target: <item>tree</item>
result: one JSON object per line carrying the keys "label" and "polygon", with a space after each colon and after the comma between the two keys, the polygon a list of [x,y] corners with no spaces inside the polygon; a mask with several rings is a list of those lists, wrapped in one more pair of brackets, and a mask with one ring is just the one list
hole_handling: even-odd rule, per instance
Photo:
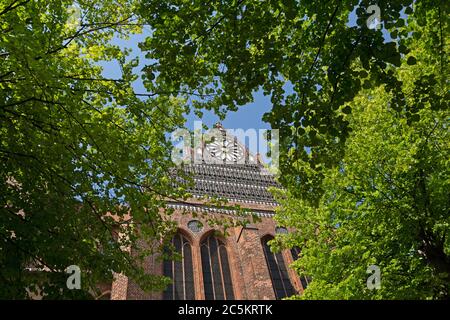
{"label": "tree", "polygon": [[[280,221],[298,227],[300,222],[312,224],[303,228],[308,235],[279,240],[282,246],[298,245],[304,249],[298,268],[306,270],[315,279],[305,296],[321,298],[330,295],[350,297],[402,297],[410,287],[414,297],[443,297],[448,295],[448,211],[445,131],[448,91],[445,75],[448,20],[448,5],[444,2],[401,0],[378,2],[383,29],[369,29],[366,24],[372,13],[370,1],[342,0],[319,2],[237,0],[231,1],[204,1],[106,0],[100,2],[59,0],[40,1],[0,0],[0,181],[0,261],[2,265],[0,297],[25,298],[37,286],[44,290],[47,298],[90,296],[98,283],[111,280],[111,271],[125,273],[146,289],[163,289],[166,279],[144,274],[138,259],[152,252],[152,243],[165,237],[172,226],[160,213],[166,199],[186,197],[183,188],[175,188],[171,182],[171,144],[165,134],[183,125],[183,113],[190,111],[187,102],[200,114],[203,108],[215,110],[220,116],[252,100],[252,94],[261,87],[272,99],[272,109],[263,118],[280,131],[280,180],[287,189],[284,211],[279,214]],[[139,30],[143,23],[149,24],[153,32],[140,47],[153,62],[142,71],[147,92],[136,93],[133,89],[138,59],[127,59],[127,52],[110,43],[113,36],[124,37]],[[362,269],[352,270],[359,263],[343,261],[346,254],[360,263],[377,263],[382,267],[385,287],[398,290],[370,293],[356,289]],[[82,270],[82,291],[67,290],[63,270],[74,263]],[[122,75],[117,79],[105,79],[98,61],[117,61]],[[330,273],[317,271],[322,264],[332,271],[333,263],[328,257],[336,258],[349,278],[332,280]],[[368,123],[365,118],[375,119],[371,103],[385,114],[388,125]],[[381,216],[381,230],[362,227],[375,212]],[[367,142],[372,158],[360,153],[361,133],[374,134]],[[378,256],[370,252],[373,231],[381,248]],[[401,235],[396,248],[386,225],[397,227],[395,235]],[[48,270],[36,276],[25,269],[31,265]],[[121,249],[128,245],[139,250],[133,259]],[[400,266],[409,268],[404,278],[394,277]],[[299,210],[288,210],[293,202],[305,210],[299,218]],[[149,244],[145,250],[135,246],[138,238]],[[354,173],[365,174],[365,181],[354,180]],[[348,23],[351,13],[356,12],[355,26]],[[397,183],[405,193],[394,193]],[[341,196],[341,202],[333,202],[334,196]],[[393,41],[384,41],[388,32]]]}
{"label": "tree", "polygon": [[[140,12],[155,31],[141,46],[147,56],[156,60],[149,68],[150,77],[146,83],[148,90],[167,90],[192,99],[193,108],[201,113],[202,108],[214,110],[220,115],[252,101],[252,93],[261,89],[271,97],[272,107],[263,119],[279,130],[282,137],[280,158],[281,182],[292,187],[300,196],[320,194],[321,190],[309,193],[309,189],[318,187],[317,177],[312,179],[296,168],[295,163],[299,159],[332,165],[342,156],[342,145],[351,130],[339,111],[363,88],[369,88],[384,83],[392,95],[391,104],[397,111],[404,107],[404,94],[401,90],[401,84],[392,70],[399,66],[401,58],[410,52],[410,38],[414,36],[428,42],[437,57],[445,62],[444,32],[448,28],[445,2],[417,1],[413,4],[413,0],[378,1],[383,28],[369,29],[366,23],[371,16],[370,1],[337,1],[314,2],[289,0],[281,1],[209,1],[206,7],[203,1],[168,1],[144,0]],[[432,29],[432,37],[426,40],[421,34],[421,28],[425,25]],[[305,147],[314,147],[314,157],[308,157]],[[357,15],[353,25],[348,24],[353,11]],[[385,42],[385,35],[389,35],[393,40]],[[332,139],[322,140],[318,137],[324,135]],[[441,105],[446,102],[440,91]],[[415,28],[410,24],[416,20]],[[352,112],[348,106],[344,111]]]}
{"label": "tree", "polygon": [[[146,84],[149,90],[167,90],[177,92],[180,97],[191,96],[194,110],[212,109],[222,116],[252,100],[252,94],[259,89],[271,96],[272,108],[263,118],[274,127],[280,129],[280,179],[287,192],[275,191],[282,205],[276,218],[280,224],[297,228],[298,232],[278,238],[273,247],[302,247],[301,259],[295,264],[299,271],[313,277],[312,283],[305,293],[306,298],[443,298],[449,295],[449,275],[448,130],[447,38],[448,22],[448,6],[445,2],[417,1],[377,1],[382,28],[372,29],[366,25],[371,13],[369,1],[212,1],[206,6],[200,1],[148,1],[143,1],[141,12],[155,32],[140,47],[156,62],[149,67],[151,78]],[[378,264],[382,273],[382,289],[370,292],[365,285],[368,264]],[[353,25],[348,21],[353,12],[357,15]]]}
{"label": "tree", "polygon": [[[111,42],[112,36],[125,37],[139,30],[142,23],[136,13],[137,2],[132,0],[78,1],[30,1],[0,0],[0,261],[0,298],[29,298],[27,291],[43,290],[46,298],[91,297],[96,295],[96,286],[100,283],[112,281],[112,272],[123,273],[138,281],[143,288],[162,289],[167,281],[163,278],[144,274],[139,264],[139,257],[149,253],[139,251],[134,260],[121,248],[134,244],[137,238],[150,243],[163,237],[172,227],[159,213],[167,197],[182,197],[183,191],[173,188],[168,172],[172,165],[170,158],[171,143],[165,134],[182,125],[184,106],[180,100],[157,92],[135,93],[131,84],[138,78],[133,69],[137,66],[137,59],[127,59],[128,50],[122,50]],[[81,268],[81,290],[68,290],[65,285],[68,275],[63,272],[71,264]],[[114,80],[103,77],[98,61],[117,61],[122,76]],[[35,267],[46,272],[32,273],[26,267]],[[134,214],[131,221],[127,215],[130,211]],[[123,236],[117,241],[119,231]]]}
{"label": "tree", "polygon": [[[313,279],[302,298],[309,299],[413,299],[448,298],[450,291],[450,225],[448,192],[449,188],[448,154],[449,144],[447,115],[441,111],[434,111],[428,106],[417,112],[421,119],[409,125],[405,116],[400,119],[388,104],[390,97],[383,86],[376,89],[364,91],[352,101],[352,115],[346,116],[353,131],[346,142],[345,155],[338,166],[329,169],[320,166],[309,170],[324,176],[321,187],[324,191],[317,205],[293,196],[288,192],[276,191],[277,198],[281,205],[276,216],[277,223],[298,230],[287,236],[281,237],[274,243],[275,247],[301,247],[300,259],[293,264],[295,269]],[[366,272],[370,265],[376,265],[381,271],[381,286],[379,290],[369,290],[365,283],[369,276]],[[408,78],[418,69],[408,71]]]}
{"label": "tree", "polygon": [[[421,34],[408,39],[410,53],[402,59],[400,67],[389,70],[400,82],[405,97],[403,107],[399,110],[392,105],[392,94],[385,85],[364,90],[353,99],[349,105],[351,113],[341,110],[352,131],[343,147],[343,156],[335,167],[319,165],[313,167],[303,160],[300,165],[310,176],[322,176],[320,187],[322,191],[317,202],[306,197],[301,198],[279,191],[275,191],[282,206],[276,220],[281,224],[298,228],[299,232],[274,242],[274,247],[297,246],[302,249],[301,257],[294,265],[300,273],[305,273],[314,279],[302,298],[311,299],[418,299],[448,298],[450,293],[450,217],[448,156],[449,152],[448,121],[448,109],[442,99],[446,93],[445,76],[447,68],[445,57],[441,54],[436,27],[419,19],[409,21],[410,28],[417,31],[422,24]],[[373,264],[381,271],[381,287],[377,290],[369,290],[365,280],[370,276],[366,271]],[[440,11],[426,13],[425,20],[438,16]]]}

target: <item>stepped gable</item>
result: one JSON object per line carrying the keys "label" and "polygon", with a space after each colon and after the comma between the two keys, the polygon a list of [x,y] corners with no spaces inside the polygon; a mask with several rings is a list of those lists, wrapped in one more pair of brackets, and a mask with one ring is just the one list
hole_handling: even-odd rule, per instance
{"label": "stepped gable", "polygon": [[226,131],[219,123],[214,126],[222,132],[222,137],[208,142],[202,142],[202,146],[195,150],[191,149],[187,154],[198,157],[189,163],[182,166],[182,170],[193,178],[194,186],[187,190],[195,197],[213,196],[227,199],[231,202],[260,204],[272,206],[277,205],[271,193],[267,189],[273,186],[280,187],[272,175],[263,165],[259,155],[254,156],[237,138],[226,133]]}

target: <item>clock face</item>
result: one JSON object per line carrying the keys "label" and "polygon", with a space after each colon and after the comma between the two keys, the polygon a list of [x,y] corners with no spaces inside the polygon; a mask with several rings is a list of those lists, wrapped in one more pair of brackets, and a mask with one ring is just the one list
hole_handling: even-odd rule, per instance
{"label": "clock face", "polygon": [[211,143],[206,144],[206,150],[209,156],[216,161],[223,162],[236,162],[242,159],[244,155],[244,151],[242,147],[238,143],[233,140],[235,139],[227,138],[223,138],[225,139],[212,141]]}

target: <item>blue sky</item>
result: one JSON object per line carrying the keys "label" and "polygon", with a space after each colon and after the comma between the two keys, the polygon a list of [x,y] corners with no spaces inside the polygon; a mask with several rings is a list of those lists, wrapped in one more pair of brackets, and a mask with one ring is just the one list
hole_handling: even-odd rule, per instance
{"label": "blue sky", "polygon": [[[222,123],[225,128],[236,129],[242,129],[246,130],[252,128],[257,129],[270,129],[270,125],[262,121],[262,115],[271,108],[270,96],[264,96],[262,90],[254,93],[254,101],[246,105],[242,106],[235,112],[229,112]],[[151,34],[151,30],[147,27],[145,27],[142,34],[133,35],[127,40],[116,38],[112,42],[122,47],[132,48],[132,52],[129,59],[139,56],[140,65],[134,70],[139,73],[142,68],[151,61],[145,58],[141,51],[138,47],[138,43],[143,42],[147,36]],[[193,129],[195,120],[201,120],[209,127],[220,120],[213,112],[205,111],[202,120],[193,114],[186,115],[186,125],[189,129]],[[103,62],[99,64],[104,67],[104,76],[111,78],[120,78],[120,70],[117,62]],[[135,92],[140,93],[147,93],[140,79],[134,83]],[[352,26],[356,25],[356,8],[349,16],[348,26]],[[391,41],[389,34],[384,30],[385,41]],[[286,86],[286,94],[292,93],[290,86]],[[251,150],[253,153],[258,152],[255,150]],[[264,149],[259,151],[264,153]]]}
{"label": "blue sky", "polygon": [[[250,128],[261,129],[270,129],[270,125],[261,120],[264,113],[269,110],[271,106],[270,97],[263,95],[262,91],[255,93],[253,102],[241,107],[237,112],[229,112],[226,118],[222,123],[225,128],[232,128],[236,129],[241,128],[246,130]],[[150,63],[150,60],[146,59],[138,47],[138,43],[144,41],[146,35],[151,34],[147,28],[142,34],[134,35],[127,40],[116,38],[112,42],[122,47],[127,47],[132,49],[129,59],[139,56],[140,62],[139,66],[134,71],[139,72],[145,65]],[[193,123],[197,120],[201,120],[209,127],[220,120],[213,112],[205,111],[202,120],[193,114],[186,115],[186,126],[193,130]],[[100,62],[104,69],[103,72],[105,77],[112,78],[119,78],[121,74],[117,62]],[[141,81],[137,80],[134,84],[135,93],[147,93]]]}
{"label": "blue sky", "polygon": [[[224,127],[230,129],[241,129],[245,130],[253,128],[257,130],[264,129],[271,129],[270,124],[263,122],[262,119],[263,114],[271,108],[270,96],[264,96],[262,90],[255,93],[253,102],[241,107],[235,112],[229,112],[224,120],[221,122]],[[150,30],[144,29],[142,34],[133,35],[127,40],[116,38],[113,41],[114,44],[132,49],[132,52],[128,58],[129,60],[139,55],[139,66],[134,70],[139,73],[144,66],[152,62],[145,58],[141,51],[138,47],[138,43],[143,42],[146,36],[150,34]],[[210,128],[221,120],[211,111],[204,111],[201,119],[192,113],[186,116],[186,127],[190,129],[194,129],[194,121],[201,121]],[[121,73],[119,65],[115,60],[110,62],[102,62],[98,63],[103,67],[103,73],[106,78],[121,78]],[[269,160],[264,156],[267,151],[265,144],[256,143],[256,149],[244,141],[240,141],[248,146],[253,154],[262,153],[264,162]],[[133,85],[136,93],[148,93],[139,78]],[[258,151],[258,146],[262,148]]]}

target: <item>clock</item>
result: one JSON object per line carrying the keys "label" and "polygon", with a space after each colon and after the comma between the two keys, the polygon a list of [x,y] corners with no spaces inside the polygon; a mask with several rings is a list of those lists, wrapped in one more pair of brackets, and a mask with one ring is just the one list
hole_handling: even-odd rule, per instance
{"label": "clock", "polygon": [[207,152],[208,158],[210,158],[215,162],[223,162],[227,163],[236,162],[244,158],[244,150],[242,146],[235,141],[235,139],[227,137],[223,137],[223,139],[216,139],[206,145],[205,148]]}

